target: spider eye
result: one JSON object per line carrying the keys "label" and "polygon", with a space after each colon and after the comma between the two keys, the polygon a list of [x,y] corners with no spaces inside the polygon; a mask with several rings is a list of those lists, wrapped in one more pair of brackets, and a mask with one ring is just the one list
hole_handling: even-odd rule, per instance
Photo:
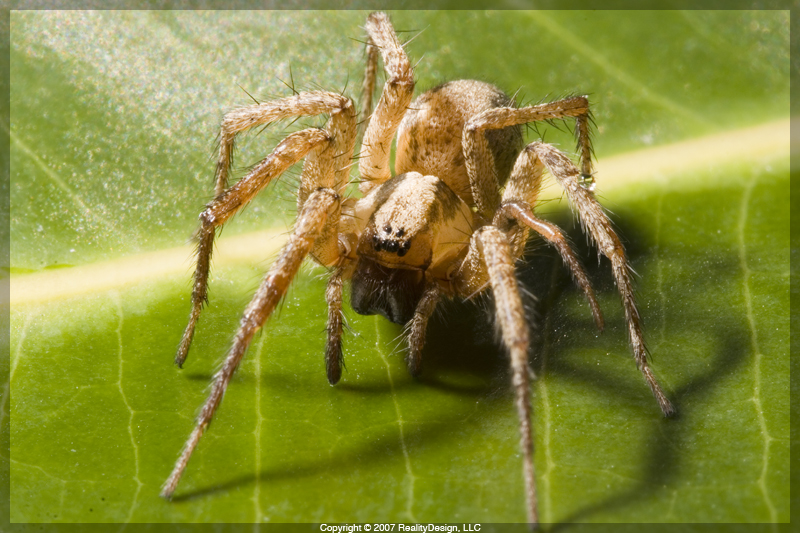
{"label": "spider eye", "polygon": [[410,240],[409,240],[402,242],[399,247],[397,254],[399,257],[403,257],[407,253],[410,248],[411,243]]}

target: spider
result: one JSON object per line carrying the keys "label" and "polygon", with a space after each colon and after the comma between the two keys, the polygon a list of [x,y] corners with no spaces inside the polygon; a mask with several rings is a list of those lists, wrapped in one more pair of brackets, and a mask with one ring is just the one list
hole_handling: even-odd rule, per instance
{"label": "spider", "polygon": [[[603,318],[588,277],[560,228],[533,214],[545,170],[561,185],[584,228],[610,262],[623,305],[634,359],[666,417],[674,410],[650,369],[625,252],[604,211],[593,195],[589,103],[583,95],[519,109],[500,89],[481,81],[463,80],[444,83],[412,100],[415,84],[412,66],[385,13],[372,13],[367,20],[367,64],[362,98],[364,134],[358,161],[360,198],[346,194],[360,121],[352,100],[336,92],[314,91],[235,109],[222,118],[214,198],[199,215],[197,265],[194,277],[191,314],[175,359],[179,367],[185,362],[207,291],[210,259],[216,231],[271,182],[296,163],[304,159],[298,195],[298,216],[289,238],[246,309],[224,363],[214,377],[211,392],[161,494],[170,499],[196,445],[207,428],[254,334],[265,324],[307,256],[331,271],[325,294],[328,310],[325,361],[328,381],[335,385],[341,378],[344,281],[350,280],[350,304],[358,314],[382,316],[407,328],[407,366],[412,376],[420,374],[427,324],[439,302],[448,298],[468,299],[491,290],[502,343],[509,354],[521,439],[527,515],[531,525],[538,522],[530,406],[529,333],[514,267],[531,235],[536,234],[555,247],[588,301],[597,326],[602,330]],[[242,179],[228,188],[234,141],[240,133],[284,119],[328,114],[325,128],[309,128],[290,134]],[[581,168],[553,146],[537,141],[523,147],[521,125],[557,119],[574,119]],[[380,101],[371,109],[379,54],[387,74]],[[390,171],[390,148],[396,133],[395,176]]]}

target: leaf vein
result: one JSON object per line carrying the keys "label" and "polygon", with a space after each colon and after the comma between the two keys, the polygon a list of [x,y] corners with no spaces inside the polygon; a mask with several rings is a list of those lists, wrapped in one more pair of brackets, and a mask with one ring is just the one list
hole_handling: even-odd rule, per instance
{"label": "leaf vein", "polygon": [[111,295],[117,310],[118,322],[116,332],[118,340],[118,379],[117,383],[123,403],[129,411],[128,432],[134,455],[134,470],[135,474],[133,479],[137,483],[137,487],[127,515],[126,523],[131,523],[135,512],[138,507],[139,496],[144,485],[140,478],[140,470],[139,449],[135,437],[133,428],[135,413],[128,400],[123,387],[124,367],[124,350],[123,337],[122,333],[124,320],[124,314],[123,309],[119,295],[116,291],[112,291]]}
{"label": "leaf vein", "polygon": [[543,11],[527,11],[529,16],[542,27],[564,44],[577,52],[623,84],[631,89],[633,95],[637,95],[642,99],[679,115],[685,120],[692,123],[706,128],[713,127],[713,122],[698,118],[697,113],[679,104],[675,101],[651,90],[649,86],[636,79],[632,76],[618,68],[602,54],[581,39],[573,32],[558,23],[551,17],[545,15]]}
{"label": "leaf vein", "polygon": [[767,485],[767,477],[771,443],[773,439],[770,434],[763,412],[763,408],[761,400],[761,363],[763,356],[759,345],[757,328],[753,311],[752,297],[750,289],[750,277],[752,273],[747,262],[745,232],[750,201],[758,178],[754,177],[746,185],[741,201],[738,228],[738,251],[740,266],[743,273],[743,291],[747,321],[750,331],[751,347],[753,354],[753,395],[752,400],[763,440],[762,467],[758,482],[759,487],[770,516],[770,522],[775,526],[777,522],[777,510],[771,499]]}
{"label": "leaf vein", "polygon": [[[261,408],[261,358],[263,345],[265,341],[266,336],[262,335],[257,345],[255,360],[255,397],[256,423],[254,431],[255,443],[255,487],[253,495],[254,512],[255,514],[254,524],[258,524],[262,522],[264,518],[264,514],[261,508],[260,503],[261,473],[262,466],[261,459],[261,435],[262,425],[265,420]],[[254,526],[257,532],[259,526]]]}
{"label": "leaf vein", "polygon": [[405,464],[406,476],[408,478],[406,515],[413,522],[417,522],[413,509],[415,481],[416,477],[413,471],[407,446],[405,441],[404,430],[404,422],[400,408],[389,363],[385,353],[381,348],[380,341],[380,334],[378,326],[380,319],[376,317],[375,322],[376,328],[377,350],[386,368],[389,383],[397,420],[397,425],[399,432],[399,438]]}

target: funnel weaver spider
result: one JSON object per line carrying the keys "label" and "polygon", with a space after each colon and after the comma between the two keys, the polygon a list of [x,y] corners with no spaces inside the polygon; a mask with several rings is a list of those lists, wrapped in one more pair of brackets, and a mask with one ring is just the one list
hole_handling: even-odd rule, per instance
{"label": "funnel weaver spider", "polygon": [[[412,102],[415,83],[411,64],[386,14],[374,13],[367,18],[367,64],[362,102],[365,130],[358,161],[360,198],[346,194],[359,123],[355,106],[349,98],[334,92],[315,91],[239,108],[226,114],[221,125],[215,196],[200,215],[199,242],[190,316],[175,359],[179,367],[185,361],[207,292],[210,258],[216,231],[271,182],[297,162],[304,160],[298,196],[298,214],[292,233],[246,309],[224,363],[214,377],[210,395],[203,406],[194,429],[161,493],[170,499],[198,441],[209,424],[238,365],[256,333],[274,311],[306,256],[331,270],[325,296],[328,307],[326,366],[329,383],[340,381],[342,364],[342,297],[345,280],[350,282],[352,307],[358,314],[378,314],[407,327],[407,367],[412,375],[420,374],[427,323],[442,298],[469,298],[484,291],[492,291],[502,343],[509,354],[519,422],[528,519],[532,525],[538,522],[530,406],[529,333],[513,266],[533,233],[554,246],[587,298],[597,326],[602,329],[603,317],[586,273],[560,229],[533,214],[545,171],[561,185],[587,233],[610,261],[623,306],[634,359],[665,415],[674,411],[649,367],[626,254],[609,220],[586,183],[592,180],[589,102],[581,95],[518,109],[511,98],[490,84],[469,80],[449,81],[424,93]],[[289,135],[241,180],[228,187],[234,141],[240,133],[284,119],[329,114],[325,128],[308,128]],[[579,167],[554,147],[539,141],[522,146],[521,125],[556,119],[574,119],[580,160]],[[379,103],[371,109],[379,55],[387,75]],[[395,176],[390,171],[390,149],[396,133]]]}

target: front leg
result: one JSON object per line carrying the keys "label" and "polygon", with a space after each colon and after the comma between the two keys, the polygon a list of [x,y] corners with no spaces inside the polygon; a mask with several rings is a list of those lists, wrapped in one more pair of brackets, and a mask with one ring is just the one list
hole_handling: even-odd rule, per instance
{"label": "front leg", "polygon": [[[389,165],[392,139],[412,99],[414,87],[413,71],[408,58],[400,43],[388,18],[385,13],[373,13],[368,17],[366,28],[369,35],[370,47],[375,47],[380,50],[387,75],[382,94],[374,113],[370,117],[362,144],[362,156],[359,162],[359,171],[362,182],[359,189],[365,194],[392,177]],[[368,76],[374,75],[374,68],[370,73],[368,68]]]}
{"label": "front leg", "polygon": [[581,154],[581,166],[584,177],[590,177],[592,172],[591,161],[591,148],[589,134],[589,106],[588,99],[582,95],[554,102],[521,108],[499,107],[486,110],[468,121],[464,127],[462,140],[467,170],[479,218],[487,222],[491,220],[501,201],[500,190],[492,153],[485,135],[486,131],[534,122],[574,117],[576,121],[576,133]]}
{"label": "front leg", "polygon": [[248,203],[268,184],[305,156],[313,149],[327,143],[329,139],[328,134],[322,130],[308,129],[290,135],[279,144],[272,153],[232,187],[217,196],[200,215],[201,226],[197,233],[198,248],[196,269],[194,275],[192,295],[192,306],[188,323],[185,329],[175,357],[175,362],[180,368],[186,360],[203,304],[207,302],[209,272],[214,240],[217,228],[221,226]]}
{"label": "front leg", "polygon": [[531,419],[530,379],[534,375],[528,364],[529,337],[528,329],[515,272],[514,261],[508,241],[504,233],[493,226],[485,226],[476,232],[470,248],[476,250],[486,268],[495,303],[495,311],[504,346],[509,353],[512,372],[512,379],[520,428],[520,444],[523,455],[523,468],[526,491],[526,500],[529,524],[535,527],[538,523],[538,508],[533,457],[534,452]]}
{"label": "front leg", "polygon": [[305,258],[312,249],[315,241],[322,232],[328,222],[329,214],[339,208],[339,197],[332,189],[321,188],[310,195],[299,215],[295,228],[252,300],[245,310],[232,345],[220,369],[215,375],[210,395],[203,406],[197,419],[196,426],[189,437],[173,470],[162,489],[161,496],[170,499],[193,452],[211,420],[222,399],[232,376],[238,366],[254,335],[264,324],[280,301]]}

